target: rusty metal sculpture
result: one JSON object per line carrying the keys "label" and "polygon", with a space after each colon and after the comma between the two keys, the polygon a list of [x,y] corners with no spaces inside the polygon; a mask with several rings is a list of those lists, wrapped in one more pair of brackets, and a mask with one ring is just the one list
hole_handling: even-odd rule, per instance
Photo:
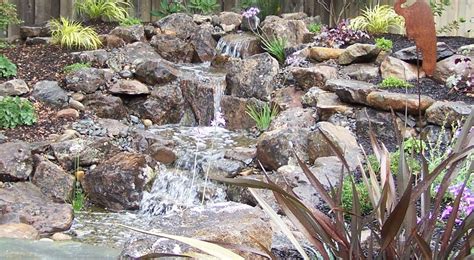
{"label": "rusty metal sculpture", "polygon": [[406,7],[401,6],[408,1],[406,0],[397,0],[394,5],[394,9],[397,14],[405,18],[406,31],[408,38],[415,41],[417,49],[421,51],[423,59],[422,67],[424,72],[429,76],[432,76],[436,66],[437,56],[436,32],[433,14],[429,5],[425,0],[418,0],[410,6]]}

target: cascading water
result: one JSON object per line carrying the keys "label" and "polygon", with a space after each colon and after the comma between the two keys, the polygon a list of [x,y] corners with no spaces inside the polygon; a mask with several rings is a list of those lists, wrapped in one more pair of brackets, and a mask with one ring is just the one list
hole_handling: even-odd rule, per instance
{"label": "cascading water", "polygon": [[241,33],[239,34],[229,34],[224,36],[220,38],[216,47],[219,54],[228,56],[236,58],[242,58],[247,49],[253,44],[258,43],[258,39],[255,35],[246,33]]}

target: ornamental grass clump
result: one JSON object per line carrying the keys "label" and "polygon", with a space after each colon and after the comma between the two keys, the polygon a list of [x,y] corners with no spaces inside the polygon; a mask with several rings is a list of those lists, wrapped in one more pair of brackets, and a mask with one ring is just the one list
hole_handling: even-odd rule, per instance
{"label": "ornamental grass clump", "polygon": [[277,116],[279,112],[277,106],[273,104],[272,108],[268,103],[265,103],[262,107],[258,108],[257,106],[253,105],[248,105],[247,108],[246,112],[256,123],[257,128],[261,131],[263,131],[267,130],[270,125],[272,120]]}
{"label": "ornamental grass clump", "polygon": [[128,10],[134,6],[127,0],[79,0],[75,2],[74,7],[75,12],[80,16],[87,19],[94,20],[116,21],[119,22],[124,20],[129,17]]}
{"label": "ornamental grass clump", "polygon": [[51,20],[49,23],[51,29],[52,39],[52,44],[58,44],[62,47],[73,49],[84,49],[91,50],[99,48],[102,44],[97,33],[90,27],[84,27],[78,22],[73,21],[63,17]]}
{"label": "ornamental grass clump", "polygon": [[377,34],[388,33],[390,28],[394,28],[398,30],[402,29],[404,26],[404,18],[396,14],[392,6],[384,5],[377,5],[372,8],[370,7],[363,11],[361,15],[355,18],[351,19],[350,27],[355,30],[361,30],[366,31],[371,34]]}

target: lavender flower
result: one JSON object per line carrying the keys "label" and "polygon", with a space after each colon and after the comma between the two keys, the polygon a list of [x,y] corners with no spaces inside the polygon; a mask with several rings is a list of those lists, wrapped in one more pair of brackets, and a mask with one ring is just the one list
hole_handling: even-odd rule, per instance
{"label": "lavender flower", "polygon": [[260,10],[256,7],[250,7],[250,8],[243,12],[242,15],[246,18],[248,19],[258,15],[260,12]]}

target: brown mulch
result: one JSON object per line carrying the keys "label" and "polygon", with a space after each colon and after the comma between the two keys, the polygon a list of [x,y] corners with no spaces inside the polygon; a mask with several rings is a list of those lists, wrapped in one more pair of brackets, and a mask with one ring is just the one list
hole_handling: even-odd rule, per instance
{"label": "brown mulch", "polygon": [[107,34],[111,31],[116,27],[120,25],[119,24],[118,22],[112,22],[92,21],[85,21],[87,22],[82,22],[82,25],[91,27],[99,34]]}
{"label": "brown mulch", "polygon": [[0,130],[0,132],[4,135],[10,140],[20,140],[30,142],[34,142],[46,140],[52,134],[61,134],[64,130],[67,125],[75,121],[75,119],[69,118],[57,118],[56,114],[59,109],[48,106],[38,102],[34,103],[37,114],[37,121],[34,125],[30,126],[18,126],[13,129],[6,129]]}
{"label": "brown mulch", "polygon": [[39,81],[46,80],[51,80],[61,82],[64,77],[63,68],[68,65],[74,63],[72,56],[70,54],[71,50],[64,49],[58,46],[48,44],[28,46],[22,43],[19,43],[10,48],[0,50],[0,53],[8,57],[13,63],[17,65],[17,78],[22,79],[27,83],[30,88]]}

